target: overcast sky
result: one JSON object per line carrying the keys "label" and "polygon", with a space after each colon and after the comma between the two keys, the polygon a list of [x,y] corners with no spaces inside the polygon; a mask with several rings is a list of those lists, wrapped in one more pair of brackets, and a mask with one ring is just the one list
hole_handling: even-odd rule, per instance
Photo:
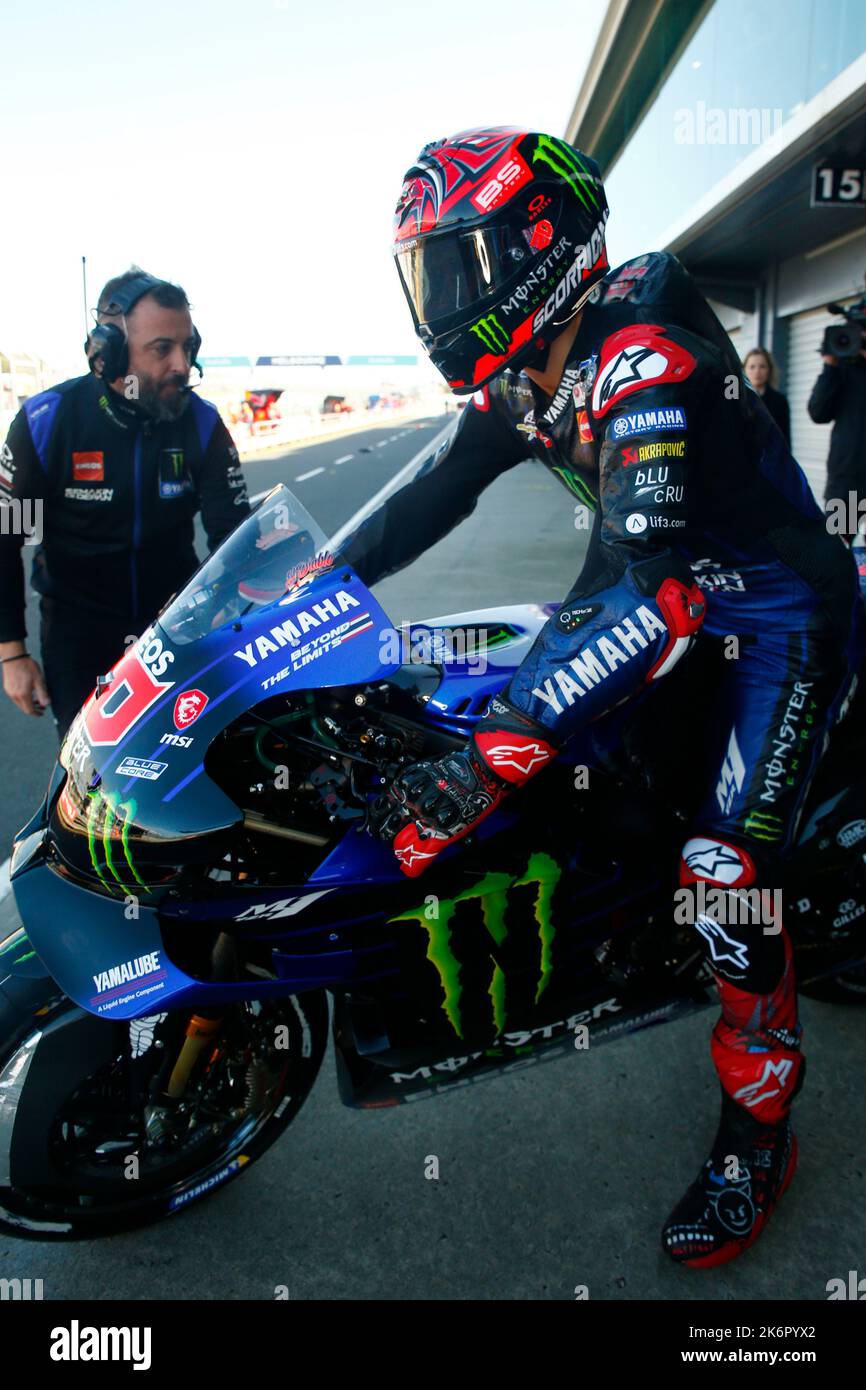
{"label": "overcast sky", "polygon": [[391,218],[404,171],[427,141],[480,124],[514,124],[563,135],[606,5],[604,0],[475,0],[410,0],[402,5],[391,0],[171,0],[103,5],[5,0],[0,18],[3,219],[0,270],[0,351],[35,351],[57,366],[84,370],[81,256],[87,254],[89,304],[105,279],[135,263],[188,289],[207,355],[307,352],[411,352],[418,349],[390,253]]}

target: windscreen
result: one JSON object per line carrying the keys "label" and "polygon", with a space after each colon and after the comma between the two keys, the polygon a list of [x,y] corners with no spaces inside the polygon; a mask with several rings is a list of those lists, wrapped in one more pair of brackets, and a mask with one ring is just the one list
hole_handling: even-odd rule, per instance
{"label": "windscreen", "polygon": [[271,604],[305,582],[311,575],[331,568],[335,562],[333,552],[328,550],[326,535],[290,490],[281,484],[269,493],[254,512],[220,545],[158,618],[159,626],[175,645],[196,640],[255,609]]}

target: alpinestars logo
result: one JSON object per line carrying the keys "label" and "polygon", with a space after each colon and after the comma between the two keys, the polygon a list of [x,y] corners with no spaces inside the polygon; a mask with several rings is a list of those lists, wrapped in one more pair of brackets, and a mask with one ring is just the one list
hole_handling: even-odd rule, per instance
{"label": "alpinestars logo", "polygon": [[683,858],[690,871],[697,876],[730,886],[743,881],[744,871],[744,864],[735,848],[720,841],[697,837],[688,842],[683,851]]}
{"label": "alpinestars logo", "polygon": [[748,951],[746,945],[729,937],[722,926],[712,918],[705,914],[701,914],[696,918],[695,926],[708,943],[713,965],[727,962],[731,965],[744,970],[748,968]]}
{"label": "alpinestars logo", "polygon": [[617,331],[604,344],[600,366],[593,390],[592,407],[596,416],[604,415],[613,402],[628,395],[650,383],[680,383],[690,375],[696,366],[696,360],[691,353],[671,340],[660,325],[637,324]]}
{"label": "alpinestars logo", "polygon": [[470,331],[478,337],[485,348],[492,354],[501,355],[506,352],[510,340],[507,331],[503,328],[495,314],[491,314],[480,319],[478,323],[473,326]]}
{"label": "alpinestars logo", "polygon": [[662,373],[667,365],[667,358],[647,347],[632,347],[618,354],[600,379],[594,395],[593,405],[597,413],[603,408],[628,385],[654,379]]}
{"label": "alpinestars logo", "polygon": [[[793,1061],[789,1059],[782,1059],[776,1062],[769,1060],[765,1063],[764,1070],[760,1079],[741,1088],[734,1095],[734,1099],[741,1102],[747,1108],[752,1108],[764,1100],[768,1100],[781,1093],[784,1089],[793,1066]],[[778,1083],[767,1090],[773,1080]]]}
{"label": "alpinestars logo", "polygon": [[525,744],[501,744],[484,749],[484,757],[494,768],[513,767],[526,777],[534,766],[550,761],[550,753],[537,742]]}
{"label": "alpinestars logo", "polygon": [[738,745],[735,729],[731,733],[726,756],[722,765],[720,778],[716,790],[717,801],[723,814],[728,816],[736,793],[741,791],[745,780],[746,768]]}
{"label": "alpinestars logo", "polygon": [[404,848],[395,848],[396,856],[401,864],[405,864],[410,867],[418,860],[424,860],[434,858],[433,852],[424,852],[417,849],[417,847],[411,845]]}

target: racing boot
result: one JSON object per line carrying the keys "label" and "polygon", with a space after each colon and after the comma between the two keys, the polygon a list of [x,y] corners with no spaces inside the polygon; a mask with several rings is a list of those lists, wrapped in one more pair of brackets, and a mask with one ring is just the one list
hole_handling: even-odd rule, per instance
{"label": "racing boot", "polygon": [[680,883],[695,885],[702,879],[719,885],[728,910],[725,918],[699,913],[694,922],[706,942],[721,1005],[721,1015],[713,1031],[711,1052],[722,1090],[721,1118],[712,1151],[695,1180],[665,1222],[662,1232],[662,1247],[675,1261],[698,1269],[720,1265],[738,1256],[760,1236],[777,1202],[792,1180],[797,1160],[797,1144],[791,1128],[790,1107],[805,1077],[805,1059],[801,1056],[791,942],[780,920],[762,928],[761,920],[743,922],[743,914],[737,915],[736,887],[755,883],[754,865],[742,849],[701,838],[690,841],[685,850]]}
{"label": "racing boot", "polygon": [[797,1141],[788,1115],[776,1124],[763,1124],[732,1100],[722,1087],[721,1118],[713,1147],[699,1174],[665,1222],[662,1233],[663,1249],[678,1263],[694,1268],[711,1268],[734,1259],[758,1239],[778,1201],[791,1182],[797,1165]]}

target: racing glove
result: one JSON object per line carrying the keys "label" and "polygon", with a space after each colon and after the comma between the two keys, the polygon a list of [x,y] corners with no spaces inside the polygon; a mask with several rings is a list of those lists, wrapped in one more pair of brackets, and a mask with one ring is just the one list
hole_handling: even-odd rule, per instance
{"label": "racing glove", "polygon": [[371,805],[367,829],[392,846],[404,875],[415,878],[431,865],[441,852],[464,837],[497,808],[508,792],[521,785],[555,758],[558,750],[548,731],[541,724],[521,712],[501,696],[493,697],[481,723],[465,747],[436,760],[416,762],[399,773],[387,790]]}

